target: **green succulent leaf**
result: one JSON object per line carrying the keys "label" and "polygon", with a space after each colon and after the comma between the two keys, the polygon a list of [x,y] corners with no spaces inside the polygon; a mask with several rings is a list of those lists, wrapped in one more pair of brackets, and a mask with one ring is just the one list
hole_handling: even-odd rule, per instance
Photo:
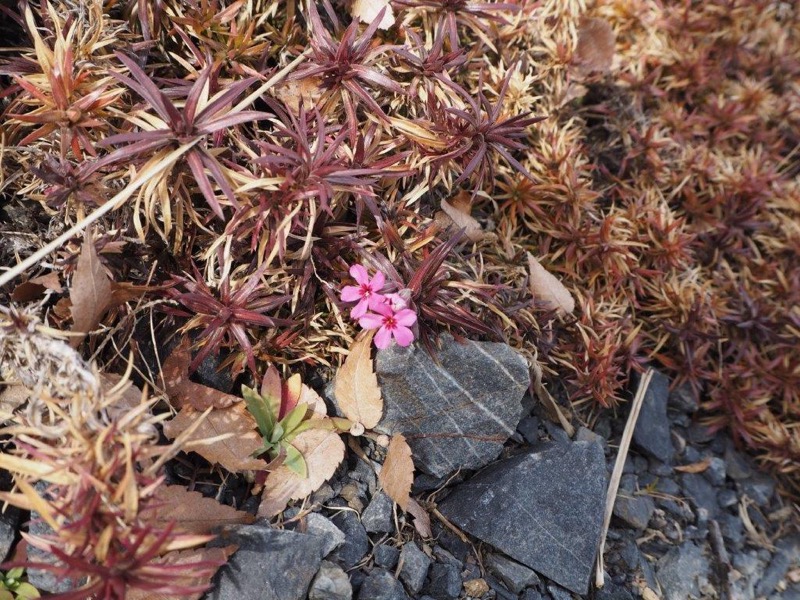
{"label": "green succulent leaf", "polygon": [[286,454],[286,458],[283,464],[289,468],[290,470],[304,478],[308,476],[308,467],[305,459],[298,449],[290,444],[285,444],[283,448]]}
{"label": "green succulent leaf", "polygon": [[289,412],[280,423],[284,430],[283,439],[290,440],[292,435],[300,432],[297,431],[298,426],[303,422],[308,412],[308,404],[298,404],[293,410]]}
{"label": "green succulent leaf", "polygon": [[259,394],[253,389],[246,386],[242,386],[242,395],[246,402],[249,411],[255,419],[259,430],[264,438],[271,438],[278,414],[273,408],[275,402],[270,402]]}
{"label": "green succulent leaf", "polygon": [[10,569],[5,576],[6,581],[15,580],[19,580],[24,573],[24,567],[18,567]]}
{"label": "green succulent leaf", "polygon": [[6,589],[0,589],[0,600],[15,600],[14,596],[11,592]]}
{"label": "green succulent leaf", "polygon": [[16,595],[18,599],[25,599],[23,600],[31,599],[40,598],[40,592],[32,584],[25,582],[18,584],[15,590]]}

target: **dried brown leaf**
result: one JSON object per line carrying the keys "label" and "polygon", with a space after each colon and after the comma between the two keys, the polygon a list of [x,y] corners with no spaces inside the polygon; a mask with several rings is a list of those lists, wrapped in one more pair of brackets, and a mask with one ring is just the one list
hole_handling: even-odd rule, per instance
{"label": "dried brown leaf", "polygon": [[611,69],[615,48],[615,35],[611,26],[608,21],[598,18],[589,18],[583,17],[578,28],[578,42],[573,57],[574,64],[581,74],[588,74],[592,72],[606,73]]}
{"label": "dried brown leaf", "polygon": [[429,538],[433,537],[432,534],[430,517],[426,510],[413,498],[409,498],[407,511],[414,517],[414,526],[418,533],[424,538]]}
{"label": "dried brown leaf", "polygon": [[387,7],[378,29],[389,29],[395,23],[395,17],[393,9],[388,0],[354,0],[349,14],[355,19],[359,19],[362,23],[369,24],[373,23],[383,8]]}
{"label": "dried brown leaf", "polygon": [[574,313],[575,302],[570,292],[559,279],[545,269],[532,254],[528,253],[529,279],[530,292],[549,309],[553,310],[562,315]]}
{"label": "dried brown leaf", "polygon": [[337,373],[335,380],[335,392],[336,400],[345,417],[362,425],[368,429],[374,428],[381,419],[383,412],[383,401],[371,357],[371,343],[374,331],[368,331],[355,341],[344,363]]}
{"label": "dried brown leaf", "polygon": [[302,499],[316,490],[333,475],[344,456],[345,447],[339,435],[334,431],[314,428],[302,432],[293,439],[292,444],[304,457],[308,470],[308,476],[304,478],[282,464],[268,475],[258,512],[258,517],[271,517],[282,511],[290,500]]}
{"label": "dried brown leaf", "polygon": [[44,294],[45,290],[52,290],[59,294],[63,291],[58,272],[51,272],[44,275],[37,277],[31,279],[18,285],[11,294],[11,299],[16,302],[26,302],[38,299]]}
{"label": "dried brown leaf", "polygon": [[148,510],[145,514],[145,520],[154,524],[166,524],[170,522],[175,522],[176,530],[181,533],[208,534],[217,528],[229,525],[250,523],[256,520],[254,516],[246,512],[237,510],[233,507],[221,504],[212,498],[206,497],[198,492],[188,490],[182,486],[172,485],[159,487],[154,496],[155,503],[152,512]]}
{"label": "dried brown leaf", "polygon": [[172,352],[163,364],[162,373],[166,393],[176,408],[182,408],[187,405],[201,412],[207,408],[211,407],[219,409],[228,407],[241,401],[241,398],[220,391],[194,382],[189,379],[188,368],[192,360],[188,338],[183,338],[180,343]]}
{"label": "dried brown leaf", "polygon": [[[262,448],[263,442],[256,429],[256,422],[243,404],[239,403],[228,408],[212,410],[188,439],[187,443],[200,441],[228,434],[228,438],[205,444],[192,444],[190,449],[212,463],[217,463],[231,472],[266,469],[267,464],[264,460],[252,458],[252,454]],[[169,439],[173,439],[192,426],[202,417],[202,413],[185,406],[176,417],[164,423],[163,432]]]}
{"label": "dried brown leaf", "polygon": [[411,449],[402,434],[395,434],[390,441],[385,461],[379,475],[379,480],[384,490],[404,511],[408,510],[414,467]]}
{"label": "dried brown leaf", "polygon": [[[211,548],[200,548],[182,551],[170,552],[152,562],[158,565],[186,565],[190,570],[192,564],[203,562],[217,562],[221,565],[227,562],[228,558],[236,552],[238,547],[233,544],[222,548],[217,547]],[[197,592],[190,594],[173,595],[151,590],[131,589],[126,592],[126,600],[199,600],[205,592]],[[177,584],[189,587],[204,585],[209,585],[214,573],[209,572],[209,577],[202,579],[189,577],[177,571],[176,574]]]}
{"label": "dried brown leaf", "polygon": [[703,472],[708,469],[711,463],[711,457],[709,456],[702,460],[701,461],[685,465],[676,466],[673,468],[677,471],[688,473],[699,473]]}
{"label": "dried brown leaf", "polygon": [[[73,277],[70,290],[71,310],[73,325],[72,332],[86,334],[91,331],[97,326],[108,307],[111,299],[112,281],[106,273],[100,261],[92,240],[87,230],[77,263],[76,271]],[[72,338],[71,345],[76,348],[82,340],[83,336]]]}
{"label": "dried brown leaf", "polygon": [[441,202],[441,207],[444,212],[458,229],[464,229],[466,237],[473,242],[478,242],[484,238],[485,234],[480,223],[465,210],[464,205],[460,203],[458,206],[448,203],[444,198]]}

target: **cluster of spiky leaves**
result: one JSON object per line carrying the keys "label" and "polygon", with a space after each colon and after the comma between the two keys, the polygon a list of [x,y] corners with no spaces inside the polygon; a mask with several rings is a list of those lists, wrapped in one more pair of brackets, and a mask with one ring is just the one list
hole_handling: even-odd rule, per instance
{"label": "cluster of spiky leaves", "polygon": [[[791,34],[800,17],[791,4],[758,0],[694,3],[612,0],[551,2],[475,3],[459,1],[395,0],[391,28],[350,18],[345,2],[300,5],[293,0],[254,1],[194,0],[117,4],[60,1],[25,6],[17,18],[27,40],[0,68],[12,84],[5,93],[3,176],[5,192],[36,200],[59,222],[79,218],[140,177],[147,180],[107,226],[145,243],[139,254],[152,268],[127,268],[128,275],[154,274],[171,313],[195,339],[201,358],[227,347],[237,371],[271,362],[331,367],[354,333],[338,294],[352,263],[371,265],[397,290],[409,290],[422,342],[433,350],[439,332],[505,340],[531,356],[535,353],[562,377],[564,391],[575,404],[608,408],[623,398],[630,371],[653,358],[704,393],[711,426],[725,427],[778,471],[795,476],[800,452],[797,424],[800,303],[797,160],[799,43]],[[564,280],[580,301],[574,320],[558,319],[530,297],[524,259],[529,250]],[[617,55],[609,73],[591,73],[582,36],[587,17],[605,19],[617,35]],[[474,214],[493,234],[467,240],[436,219],[440,200],[468,191]]]}
{"label": "cluster of spiky leaves", "polygon": [[0,312],[0,359],[4,381],[18,386],[27,398],[26,406],[12,415],[4,413],[1,433],[14,439],[14,448],[0,454],[0,467],[14,474],[14,490],[0,493],[2,501],[32,512],[41,523],[38,533],[22,533],[28,545],[26,567],[46,570],[70,581],[73,589],[53,597],[70,600],[127,598],[132,594],[156,591],[174,597],[199,597],[226,556],[208,557],[194,550],[214,538],[177,529],[174,523],[152,517],[165,503],[157,496],[165,478],[159,473],[166,459],[177,453],[177,448],[159,445],[156,424],[163,419],[150,411],[157,400],[148,398],[122,378],[112,380],[96,371],[62,340],[54,338],[31,311],[4,310]]}

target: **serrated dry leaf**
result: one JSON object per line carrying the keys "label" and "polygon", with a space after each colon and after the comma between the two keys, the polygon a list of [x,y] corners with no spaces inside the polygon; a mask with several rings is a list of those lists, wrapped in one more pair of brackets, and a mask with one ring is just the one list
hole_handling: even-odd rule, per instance
{"label": "serrated dry leaf", "polygon": [[[234,472],[265,469],[267,464],[264,460],[252,458],[252,454],[263,447],[263,442],[256,429],[255,421],[242,402],[224,409],[212,410],[188,439],[187,443],[194,442],[229,434],[229,437],[206,444],[191,444],[190,449],[212,463],[217,463],[229,471]],[[185,406],[176,417],[164,423],[163,430],[166,437],[173,439],[194,424],[203,414]]]}
{"label": "serrated dry leaf", "polygon": [[592,72],[606,73],[611,69],[615,48],[615,35],[611,26],[608,21],[598,18],[589,18],[583,17],[580,22],[578,30],[578,42],[573,57],[574,64],[580,74],[588,74]]}
{"label": "serrated dry leaf", "polygon": [[301,102],[305,109],[308,110],[317,105],[323,93],[321,86],[322,80],[317,77],[305,77],[299,80],[292,80],[286,81],[278,86],[275,90],[275,95],[288,107],[294,112],[298,114]]}
{"label": "serrated dry leaf", "polygon": [[414,526],[418,533],[424,538],[429,538],[433,537],[432,534],[430,517],[426,510],[413,498],[409,498],[408,505],[408,513],[414,517]]}
{"label": "serrated dry leaf", "polygon": [[476,242],[481,240],[486,236],[479,222],[462,208],[452,205],[443,199],[441,202],[441,207],[445,214],[452,220],[456,228],[464,229],[466,237],[472,242]]}
{"label": "serrated dry leaf", "polygon": [[[86,334],[96,328],[107,309],[111,300],[112,282],[106,273],[101,263],[90,235],[87,230],[77,263],[76,270],[72,280],[70,291],[71,311],[73,322],[72,332]],[[71,345],[77,348],[84,336],[80,336],[71,339]]]}
{"label": "serrated dry leaf", "polygon": [[[228,558],[238,550],[237,545],[230,545],[225,547],[201,548],[167,553],[163,556],[152,561],[153,564],[162,565],[189,565],[202,562],[217,562],[221,565],[227,562]],[[199,600],[205,592],[197,592],[189,594],[174,595],[152,590],[131,589],[126,592],[125,600]],[[213,572],[206,579],[192,578],[183,575],[180,571],[176,571],[176,579],[175,584],[190,587],[205,585],[210,585]]]}
{"label": "serrated dry leaf", "polygon": [[363,23],[368,25],[374,22],[383,8],[387,7],[378,27],[380,29],[389,29],[395,23],[395,17],[393,9],[388,0],[354,0],[349,14],[355,19],[359,19]]}
{"label": "serrated dry leaf", "polygon": [[253,515],[219,503],[215,499],[203,496],[200,492],[190,491],[179,484],[159,487],[154,496],[155,504],[152,511],[146,511],[144,517],[147,522],[163,524],[170,522],[175,522],[176,531],[183,533],[202,534],[209,534],[215,529],[227,525],[252,523],[255,519]]}
{"label": "serrated dry leaf", "polygon": [[164,363],[162,369],[162,375],[166,392],[175,408],[182,408],[187,405],[201,412],[210,407],[218,409],[226,408],[240,402],[241,398],[220,391],[194,382],[189,379],[188,368],[192,360],[188,338],[183,338],[180,343],[171,353]]}
{"label": "serrated dry leaf", "polygon": [[529,283],[530,290],[534,297],[542,302],[546,308],[553,310],[562,315],[574,313],[575,302],[570,292],[559,279],[545,269],[532,254],[528,253]]}
{"label": "serrated dry leaf", "polygon": [[687,473],[699,473],[703,472],[708,469],[711,463],[711,458],[710,456],[698,462],[685,465],[676,466],[673,468],[677,471]]}
{"label": "serrated dry leaf", "polygon": [[304,478],[283,465],[280,466],[268,475],[258,512],[258,517],[272,517],[282,511],[290,500],[302,499],[319,488],[326,481],[331,478],[344,457],[345,446],[337,432],[324,429],[310,429],[301,433],[291,442],[303,456],[308,467],[308,476]]}
{"label": "serrated dry leaf", "polygon": [[402,434],[395,434],[391,439],[383,465],[378,478],[386,494],[404,510],[408,510],[411,487],[413,480],[414,467],[411,449]]}
{"label": "serrated dry leaf", "polygon": [[371,357],[371,344],[374,331],[370,331],[356,340],[342,366],[337,372],[335,380],[335,391],[336,401],[343,414],[350,420],[361,424],[368,429],[374,428],[381,419],[383,412],[383,401]]}

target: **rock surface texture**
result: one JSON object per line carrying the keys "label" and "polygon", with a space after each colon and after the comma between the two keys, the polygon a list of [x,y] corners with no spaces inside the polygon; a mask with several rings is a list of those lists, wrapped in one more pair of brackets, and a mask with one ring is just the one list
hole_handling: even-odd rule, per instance
{"label": "rock surface texture", "polygon": [[606,465],[600,443],[576,442],[568,445],[556,445],[541,451],[527,452],[493,465],[458,487],[440,506],[441,512],[456,525],[552,580],[576,593],[586,594],[597,548],[603,516],[606,487]]}
{"label": "rock surface texture", "polygon": [[447,335],[437,355],[438,364],[418,345],[402,348],[396,345],[377,353],[375,365],[384,400],[384,415],[378,428],[387,433],[403,433],[412,448],[415,463],[420,470],[441,478],[458,469],[479,469],[498,456],[505,442],[514,432],[523,412],[521,400],[529,384],[528,366],[524,358],[505,344],[476,342],[459,343]]}

